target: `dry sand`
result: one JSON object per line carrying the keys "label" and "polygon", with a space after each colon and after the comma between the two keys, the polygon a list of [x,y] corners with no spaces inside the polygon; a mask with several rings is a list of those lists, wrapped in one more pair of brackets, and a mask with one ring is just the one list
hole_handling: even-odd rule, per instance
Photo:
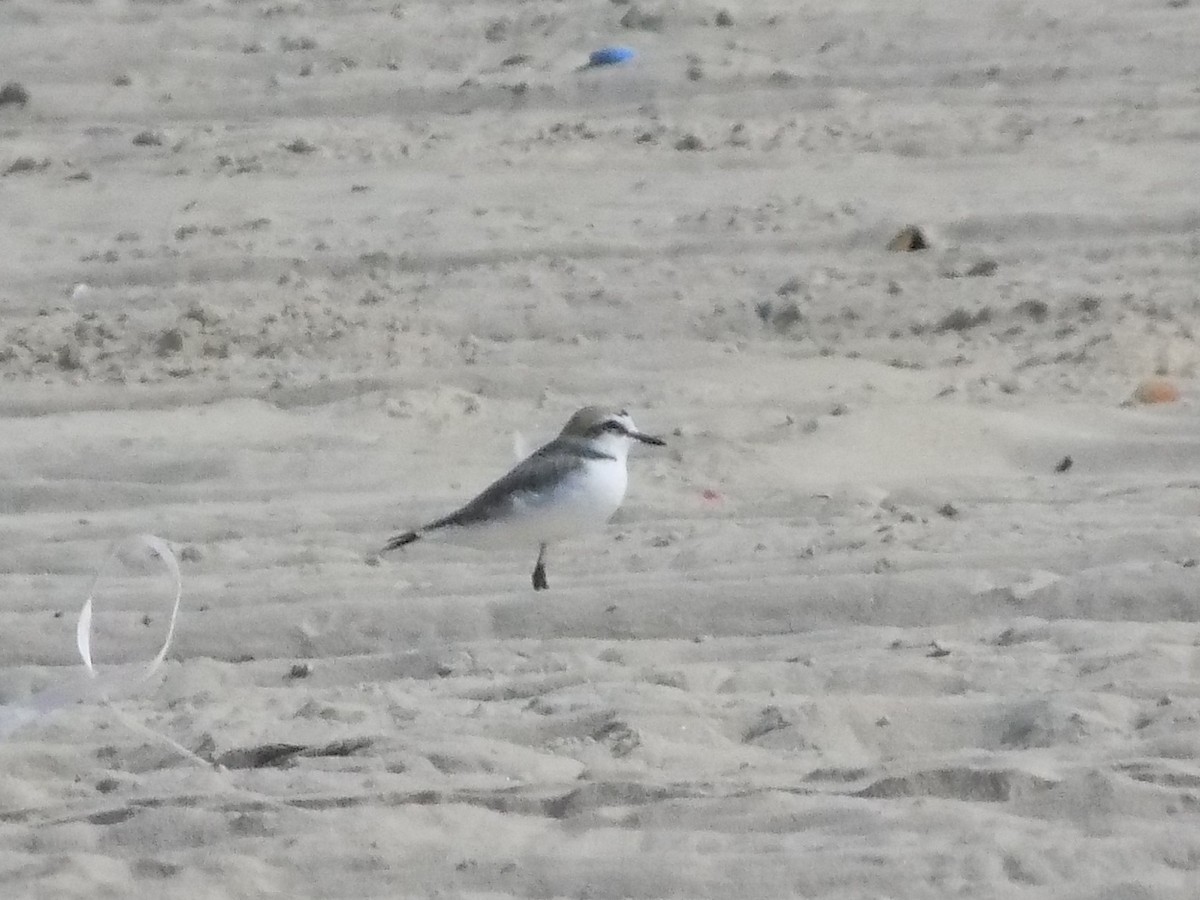
{"label": "dry sand", "polygon": [[[1192,898],[1200,895],[1200,424],[1194,398],[1200,249],[1200,20],[1189,1],[652,4],[557,2],[163,2],[2,0],[0,82],[20,82],[30,101],[0,106],[0,428],[0,699],[12,703],[75,674],[74,615],[111,540],[144,531],[168,538],[184,559],[184,608],[168,662],[148,687],[113,706],[75,705],[12,734],[0,746],[0,894],[7,898],[451,897]],[[363,561],[388,535],[466,498],[512,461],[513,433],[540,440],[588,402],[622,403],[671,446],[635,454],[627,503],[607,533],[558,548],[547,595],[529,590],[532,557],[419,546],[376,567]],[[145,662],[161,637],[163,599],[115,591],[96,620],[102,662]],[[575,72],[591,48],[617,39],[641,52],[630,68]],[[1183,390],[1181,403],[1127,406],[1137,382],[1159,370]],[[929,250],[888,253],[888,240],[908,222],[925,229]],[[214,770],[125,725],[124,717],[226,766]]]}

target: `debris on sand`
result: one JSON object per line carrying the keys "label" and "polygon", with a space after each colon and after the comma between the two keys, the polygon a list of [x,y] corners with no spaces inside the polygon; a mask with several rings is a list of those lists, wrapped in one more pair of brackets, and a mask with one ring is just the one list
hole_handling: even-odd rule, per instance
{"label": "debris on sand", "polygon": [[290,152],[303,155],[313,153],[318,149],[316,145],[302,137],[299,137],[292,141],[282,145],[282,148]]}
{"label": "debris on sand", "polygon": [[660,32],[664,30],[665,19],[663,14],[655,12],[647,12],[632,4],[619,21],[621,26],[628,29],[655,32]]}
{"label": "debris on sand", "polygon": [[2,173],[5,176],[40,171],[50,166],[50,159],[44,159],[40,161],[32,157],[26,156],[22,156],[15,159]]}
{"label": "debris on sand", "polygon": [[1144,379],[1136,388],[1131,399],[1136,403],[1150,405],[1177,402],[1181,397],[1181,393],[1175,382],[1168,378],[1159,376]]}
{"label": "debris on sand", "polygon": [[792,723],[787,720],[777,706],[767,706],[761,712],[758,718],[745,729],[742,736],[743,743],[750,743],[772,732],[790,727]]}
{"label": "debris on sand", "polygon": [[20,82],[9,82],[0,87],[0,106],[9,105],[18,105],[23,108],[29,103],[30,96],[28,91]]}
{"label": "debris on sand", "polygon": [[923,232],[918,226],[908,225],[898,232],[887,245],[888,250],[894,252],[912,252],[926,250],[930,246]]}
{"label": "debris on sand", "polygon": [[610,45],[593,50],[589,55],[587,63],[580,67],[580,71],[597,68],[623,65],[632,61],[636,56],[636,51],[629,47],[621,45]]}

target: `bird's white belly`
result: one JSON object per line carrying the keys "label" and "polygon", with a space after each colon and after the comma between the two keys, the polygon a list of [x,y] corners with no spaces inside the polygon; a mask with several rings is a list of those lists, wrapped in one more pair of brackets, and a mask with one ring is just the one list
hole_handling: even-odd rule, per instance
{"label": "bird's white belly", "polygon": [[549,543],[583,533],[600,529],[616,511],[623,500],[627,485],[627,470],[622,460],[587,460],[583,468],[539,492],[530,492],[518,496],[510,512],[500,518],[462,528],[446,529],[445,537],[453,542],[484,548],[500,548],[518,545]]}

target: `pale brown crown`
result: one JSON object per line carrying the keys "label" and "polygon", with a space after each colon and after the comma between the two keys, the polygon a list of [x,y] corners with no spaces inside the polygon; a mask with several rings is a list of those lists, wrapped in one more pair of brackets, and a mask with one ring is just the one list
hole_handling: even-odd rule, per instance
{"label": "pale brown crown", "polygon": [[605,423],[618,418],[627,429],[633,425],[626,410],[611,407],[589,406],[580,409],[570,418],[560,433],[560,437],[593,437],[597,435]]}

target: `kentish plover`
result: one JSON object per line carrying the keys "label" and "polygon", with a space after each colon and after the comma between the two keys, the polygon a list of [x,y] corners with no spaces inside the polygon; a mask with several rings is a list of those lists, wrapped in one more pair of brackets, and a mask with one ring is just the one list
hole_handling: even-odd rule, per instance
{"label": "kentish plover", "polygon": [[425,538],[484,548],[507,548],[526,543],[540,548],[531,581],[535,590],[547,589],[545,559],[549,544],[602,527],[621,505],[627,488],[627,455],[634,441],[663,446],[664,440],[638,431],[627,411],[587,406],[574,414],[556,438],[540,448],[454,513],[391,538],[380,552],[387,552]]}

